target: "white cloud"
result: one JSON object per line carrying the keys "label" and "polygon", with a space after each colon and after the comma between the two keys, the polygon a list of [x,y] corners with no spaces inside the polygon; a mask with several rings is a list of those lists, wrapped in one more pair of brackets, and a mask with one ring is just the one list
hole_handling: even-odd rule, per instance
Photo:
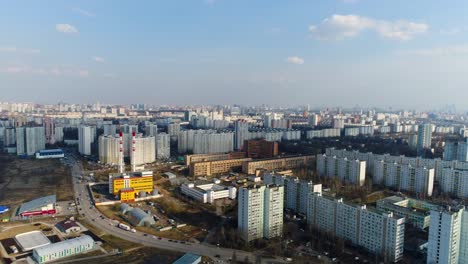
{"label": "white cloud", "polygon": [[292,57],[288,57],[286,61],[287,61],[288,63],[301,65],[305,63],[304,59],[296,56],[290,56]]}
{"label": "white cloud", "polygon": [[62,33],[71,34],[78,33],[78,30],[73,26],[69,24],[56,24],[55,28],[56,28],[57,31]]}
{"label": "white cloud", "polygon": [[83,9],[76,7],[72,9],[74,10],[73,11],[81,15],[89,17],[93,17],[97,16],[93,13]]}
{"label": "white cloud", "polygon": [[32,54],[39,54],[40,52],[40,50],[39,49],[21,48],[16,47],[12,46],[0,46],[0,52],[7,53],[15,53]]}
{"label": "white cloud", "polygon": [[429,29],[429,25],[422,23],[417,23],[405,20],[390,21],[382,20],[378,20],[371,18],[355,15],[343,15],[335,14],[330,17],[325,19],[319,25],[312,25],[309,27],[309,31],[315,38],[323,40],[342,40],[342,39],[355,37],[366,30],[373,31],[382,37],[390,39],[401,40],[410,40],[416,35],[424,33]]}
{"label": "white cloud", "polygon": [[468,45],[457,45],[455,46],[436,47],[427,49],[421,49],[409,51],[404,51],[399,53],[406,55],[409,54],[409,55],[430,56],[453,56],[464,55],[468,55]]}
{"label": "white cloud", "polygon": [[93,60],[96,62],[100,63],[104,63],[105,61],[105,59],[101,57],[95,56],[97,57],[93,57]]}

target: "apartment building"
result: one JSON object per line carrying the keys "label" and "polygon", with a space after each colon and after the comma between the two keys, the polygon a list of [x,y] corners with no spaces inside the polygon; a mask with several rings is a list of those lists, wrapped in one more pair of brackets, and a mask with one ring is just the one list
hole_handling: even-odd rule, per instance
{"label": "apartment building", "polygon": [[430,218],[429,236],[427,258],[427,264],[464,264],[468,263],[468,214],[466,210],[462,205],[457,207],[451,207],[441,210],[435,210],[431,211]]}
{"label": "apartment building", "polygon": [[268,185],[269,186],[261,185],[253,185],[255,186],[244,187],[239,189],[238,202],[238,230],[245,241],[250,241],[262,238],[270,238],[278,236],[282,236],[283,218],[284,186]]}
{"label": "apartment building", "polygon": [[404,232],[404,227],[405,219],[391,213],[370,210],[364,205],[360,206],[344,204],[343,199],[337,199],[323,195],[319,193],[314,193],[309,196],[309,206],[307,216],[307,220],[309,225],[322,231],[327,232],[350,241],[354,244],[362,247],[374,254],[383,254],[386,260],[390,262],[398,262],[403,256]]}
{"label": "apartment building", "polygon": [[382,160],[374,162],[373,183],[383,185],[387,187],[399,190],[417,193],[426,196],[432,196],[435,177],[435,169],[423,167],[416,167],[410,164],[404,164],[393,162],[385,162]]}
{"label": "apartment building", "polygon": [[325,154],[317,156],[317,171],[320,176],[324,176],[332,178],[336,178],[344,182],[345,182],[361,186],[363,186],[365,182],[366,172],[366,162],[357,160],[350,160],[347,158],[339,158],[335,156],[328,156]]}

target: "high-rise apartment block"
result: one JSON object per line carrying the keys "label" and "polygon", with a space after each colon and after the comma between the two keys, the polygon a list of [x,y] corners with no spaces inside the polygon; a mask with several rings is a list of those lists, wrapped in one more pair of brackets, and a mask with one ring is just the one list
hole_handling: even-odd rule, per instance
{"label": "high-rise apartment block", "polygon": [[87,126],[81,125],[83,126],[79,126],[78,131],[78,149],[80,154],[85,155],[91,155],[92,149],[92,143],[94,143],[96,133],[96,129],[95,127]]}
{"label": "high-rise apartment block", "polygon": [[45,136],[45,131],[44,127],[17,127],[15,133],[16,131],[15,139],[16,137],[17,155],[26,155],[30,156],[35,154],[38,150],[44,150],[46,141]]}
{"label": "high-rise apartment block", "polygon": [[335,156],[328,156],[325,154],[317,156],[317,171],[320,176],[324,176],[338,179],[342,181],[361,186],[363,186],[365,182],[366,170],[366,162],[357,160],[350,160],[347,158],[339,158]]}
{"label": "high-rise apartment block", "polygon": [[169,134],[163,133],[158,133],[156,136],[156,159],[161,160],[168,160],[170,157],[170,138]]}
{"label": "high-rise apartment block", "polygon": [[431,147],[432,133],[432,128],[433,128],[432,124],[420,124],[418,127],[417,147],[419,153],[420,153],[426,149],[430,149]]}
{"label": "high-rise apartment block", "polygon": [[247,121],[243,120],[237,120],[234,125],[234,148],[237,150],[242,150],[244,147],[244,143],[249,137],[249,125]]}
{"label": "high-rise apartment block", "polygon": [[336,199],[317,193],[309,195],[309,204],[307,220],[309,225],[324,232],[327,232],[347,240],[356,245],[361,246],[374,254],[383,255],[384,259],[389,262],[398,262],[403,256],[403,252],[405,221],[404,217],[399,217],[391,213],[372,211],[365,206],[361,206],[345,204],[342,199]]}
{"label": "high-rise apartment block", "polygon": [[454,207],[441,210],[437,210],[431,211],[430,219],[429,236],[427,255],[427,264],[464,264],[468,263],[468,213],[464,207],[460,206],[461,207]]}
{"label": "high-rise apartment block", "polygon": [[450,142],[445,145],[443,156],[443,159],[449,161],[456,160],[464,162],[468,162],[468,138],[464,140],[466,141],[460,142]]}
{"label": "high-rise apartment block", "polygon": [[284,192],[284,187],[274,185],[260,186],[256,185],[254,186],[239,188],[238,203],[238,230],[245,241],[250,241],[262,238],[271,238],[279,236],[282,236],[283,228],[283,214]]}
{"label": "high-rise apartment block", "polygon": [[425,196],[432,196],[435,177],[435,170],[432,168],[427,168],[421,166],[417,167],[410,164],[404,164],[393,162],[386,162],[382,161],[375,161],[374,166],[373,183],[383,185],[394,189],[412,192],[424,195]]}

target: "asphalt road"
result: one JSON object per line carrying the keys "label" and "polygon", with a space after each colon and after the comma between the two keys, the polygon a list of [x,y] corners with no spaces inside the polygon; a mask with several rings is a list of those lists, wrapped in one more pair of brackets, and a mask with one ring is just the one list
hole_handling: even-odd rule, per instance
{"label": "asphalt road", "polygon": [[[77,211],[86,218],[91,224],[97,228],[122,239],[144,245],[149,247],[153,247],[168,250],[207,256],[221,263],[229,263],[235,250],[238,260],[243,260],[247,257],[251,262],[255,262],[256,257],[253,253],[226,248],[221,248],[210,244],[204,243],[198,244],[178,241],[174,242],[164,238],[159,239],[149,234],[146,235],[141,232],[134,233],[120,229],[109,219],[104,216],[101,218],[101,214],[91,203],[90,194],[85,183],[77,183],[83,176],[84,171],[81,162],[77,162],[73,154],[67,155],[72,169],[73,184],[74,184],[75,199],[80,197],[80,205],[77,207],[82,209]],[[283,263],[284,261],[279,257],[275,259],[262,259],[262,263]]]}

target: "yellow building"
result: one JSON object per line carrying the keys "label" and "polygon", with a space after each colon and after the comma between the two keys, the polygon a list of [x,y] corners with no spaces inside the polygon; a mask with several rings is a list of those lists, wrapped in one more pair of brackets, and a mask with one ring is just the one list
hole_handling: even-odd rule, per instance
{"label": "yellow building", "polygon": [[153,173],[150,171],[145,171],[145,172],[119,173],[114,173],[109,175],[109,193],[120,198],[121,201],[133,201],[139,196],[141,192],[150,193],[153,191]]}

